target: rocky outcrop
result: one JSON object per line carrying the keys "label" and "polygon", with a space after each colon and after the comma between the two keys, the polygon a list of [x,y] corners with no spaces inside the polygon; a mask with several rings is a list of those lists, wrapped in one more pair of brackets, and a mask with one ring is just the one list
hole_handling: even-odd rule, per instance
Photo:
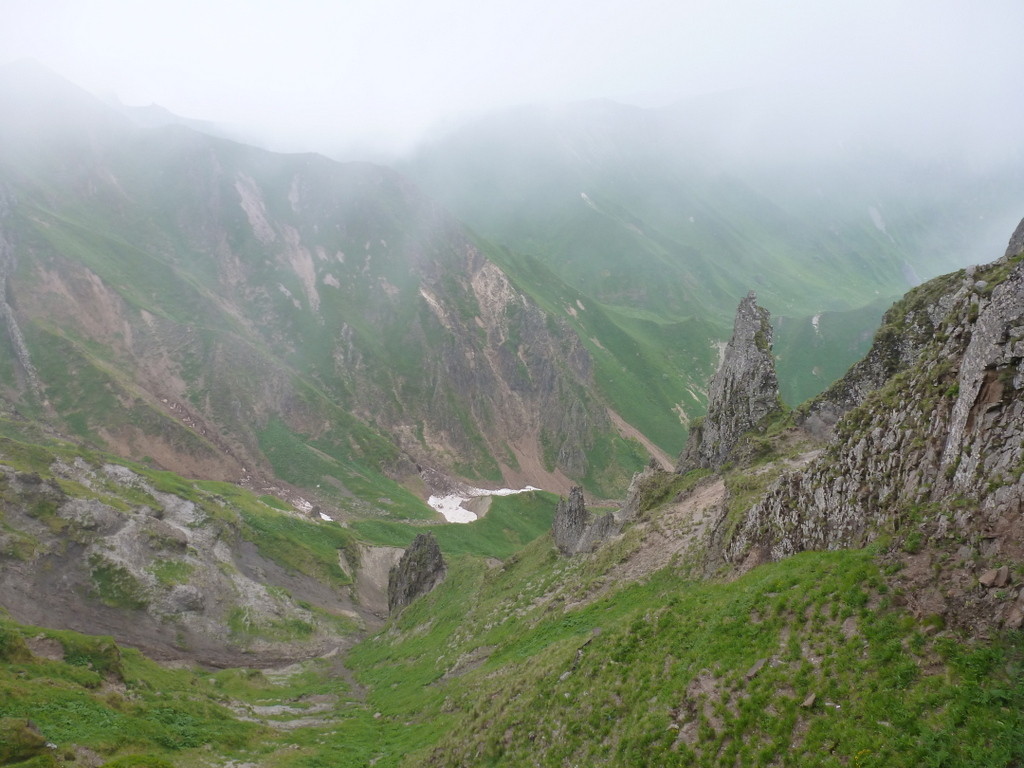
{"label": "rocky outcrop", "polygon": [[388,606],[391,613],[396,613],[419,597],[428,593],[442,581],[446,574],[446,565],[436,540],[431,533],[418,535],[389,573],[388,590]]}
{"label": "rocky outcrop", "polygon": [[[1008,623],[1024,619],[1012,599],[1024,600],[1019,584],[1007,583],[1002,602],[976,587],[979,578],[994,568],[1024,560],[1024,255],[1024,240],[1012,255],[985,267],[962,271],[922,286],[892,308],[868,358],[818,403],[830,403],[843,414],[833,428],[834,438],[807,470],[782,476],[746,515],[725,552],[729,561],[748,564],[785,557],[801,550],[861,546],[883,534],[891,535],[902,552],[933,559],[920,569],[928,578],[913,590],[922,612],[952,614],[962,622],[987,620]],[[871,389],[871,378],[888,371],[886,381]],[[942,592],[935,587],[941,570]]]}
{"label": "rocky outcrop", "polygon": [[883,386],[892,376],[913,366],[933,341],[939,327],[950,314],[961,292],[976,281],[977,266],[959,272],[937,278],[914,289],[886,312],[868,354],[829,388],[797,412],[797,423],[819,439],[831,439],[836,424],[845,413],[864,402],[869,395]]}
{"label": "rocky outcrop", "polygon": [[620,530],[621,523],[614,514],[594,515],[586,509],[582,488],[578,485],[571,488],[568,500],[560,499],[557,506],[552,530],[554,541],[560,552],[567,556],[591,551],[599,544]]}
{"label": "rocky outcrop", "polygon": [[[332,523],[306,522],[298,512],[286,513],[267,506],[262,514],[254,495],[242,509],[230,499],[201,492],[180,479],[173,486],[181,496],[155,488],[153,478],[116,463],[99,464],[81,457],[54,459],[46,466],[47,449],[7,440],[0,451],[0,504],[4,510],[0,532],[0,605],[16,622],[111,636],[158,659],[184,659],[213,666],[274,665],[319,656],[349,641],[358,628],[375,628],[382,623],[350,585],[351,574],[335,573],[330,557],[319,567],[306,549],[270,534],[277,548],[263,547],[270,519],[277,531],[301,529],[341,541]],[[22,460],[31,455],[37,471],[17,471],[5,462]],[[353,627],[347,633],[325,615],[348,617]]]}
{"label": "rocky outcrop", "polygon": [[572,486],[568,500],[561,498],[558,503],[553,523],[552,534],[555,543],[561,553],[567,555],[574,554],[583,535],[591,521],[591,516],[585,505],[582,488],[578,486]]}
{"label": "rocky outcrop", "polygon": [[725,463],[742,435],[755,427],[780,407],[779,389],[772,353],[773,332],[767,310],[757,305],[755,292],[751,291],[740,303],[736,315],[733,334],[725,350],[721,366],[712,378],[709,389],[707,415],[691,428],[689,439],[676,467],[678,474],[697,468],[719,468]]}

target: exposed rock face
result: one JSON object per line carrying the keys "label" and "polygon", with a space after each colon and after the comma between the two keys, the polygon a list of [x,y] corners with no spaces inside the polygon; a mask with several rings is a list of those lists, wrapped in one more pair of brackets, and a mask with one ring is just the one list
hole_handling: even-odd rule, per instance
{"label": "exposed rock face", "polygon": [[[913,595],[923,613],[950,613],[963,622],[994,621],[1008,625],[1017,621],[1012,599],[999,602],[974,587],[979,577],[1004,564],[1024,561],[1024,252],[1023,240],[1012,257],[941,278],[915,290],[891,310],[869,356],[819,401],[846,413],[834,426],[834,438],[819,458],[804,471],[782,476],[743,520],[725,554],[732,562],[775,560],[805,549],[833,549],[863,545],[885,531],[904,543],[903,550],[928,559],[930,549],[957,555],[915,566],[928,578]],[[872,376],[880,376],[891,370],[885,381],[871,392]],[[1011,594],[1024,602],[1019,586],[1008,582]],[[936,588],[935,569],[942,571],[943,591]]]}
{"label": "exposed rock face", "polygon": [[652,458],[641,472],[635,473],[627,490],[626,497],[622,507],[615,515],[620,522],[625,522],[634,519],[639,513],[642,500],[642,493],[645,482],[663,470],[656,459]]}
{"label": "exposed rock face", "polygon": [[733,334],[726,348],[722,364],[710,382],[707,414],[702,422],[692,428],[689,439],[675,470],[680,473],[699,468],[720,468],[741,436],[758,425],[765,417],[779,408],[779,390],[772,352],[773,333],[767,310],[757,305],[755,292],[751,291],[740,303],[736,315]]}
{"label": "exposed rock face", "polygon": [[[134,127],[117,112],[54,76],[39,72],[31,89],[0,77],[0,135],[0,353],[15,364],[0,366],[0,388],[16,407],[53,404],[44,414],[59,431],[100,436],[104,450],[129,457],[151,456],[165,469],[214,480],[270,479],[274,464],[259,436],[269,423],[309,440],[332,439],[389,476],[408,476],[419,463],[482,478],[518,474],[537,486],[586,476],[594,446],[615,434],[604,403],[595,396],[590,354],[572,326],[539,306],[478,246],[476,237],[398,173],[373,164],[341,164],[316,156],[275,155],[198,134]],[[146,254],[152,264],[127,251],[99,260],[85,259],[84,231],[101,232]],[[88,398],[93,405],[68,422],[63,405]],[[38,217],[41,190],[47,188],[46,216]],[[59,367],[40,365],[50,354],[62,359]],[[93,352],[80,355],[78,341],[86,342]],[[327,424],[339,427],[331,439],[324,434]]]}
{"label": "exposed rock face", "polygon": [[419,534],[402,556],[398,564],[390,570],[388,586],[388,605],[390,613],[395,613],[411,603],[417,598],[429,592],[443,580],[446,574],[446,565],[436,540],[433,534]]}
{"label": "exposed rock face", "polygon": [[568,499],[559,499],[553,523],[553,537],[556,545],[561,553],[569,556],[577,551],[577,547],[590,521],[591,516],[585,505],[582,488],[578,486],[572,486]]}
{"label": "exposed rock face", "polygon": [[561,498],[557,506],[552,531],[555,543],[561,553],[567,556],[592,550],[602,541],[620,530],[621,524],[613,514],[595,516],[586,509],[582,489],[579,485],[571,488],[568,500]]}
{"label": "exposed rock face", "polygon": [[914,289],[887,311],[869,352],[841,378],[797,414],[799,424],[821,440],[832,437],[834,426],[846,412],[864,402],[870,394],[883,386],[894,375],[913,366],[922,353],[933,341],[938,329],[949,315],[957,299],[960,288],[975,281],[976,266],[962,272],[938,278]]}
{"label": "exposed rock face", "polygon": [[[45,476],[0,465],[0,502],[3,508],[3,525],[0,531],[0,601],[11,617],[20,622],[95,634],[110,634],[158,659],[185,659],[220,667],[239,664],[270,665],[322,655],[346,640],[332,623],[321,621],[311,605],[371,628],[381,621],[341,584],[324,582],[269,558],[252,541],[252,531],[224,500],[199,502],[157,490],[146,477],[118,464],[94,464],[79,457],[72,461],[54,460]],[[280,630],[283,621],[309,630],[291,636]],[[18,449],[13,441],[5,447],[4,460]],[[226,511],[225,520],[210,514],[211,510]]]}

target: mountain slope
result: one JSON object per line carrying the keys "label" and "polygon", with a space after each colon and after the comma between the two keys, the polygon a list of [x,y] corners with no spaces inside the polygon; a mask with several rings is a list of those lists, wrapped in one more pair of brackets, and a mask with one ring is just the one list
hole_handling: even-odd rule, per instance
{"label": "mountain slope", "polygon": [[[1021,627],[1020,479],[1012,471],[1021,449],[1020,387],[1003,370],[1019,369],[1024,228],[1002,261],[926,283],[892,308],[868,356],[831,390],[796,412],[776,414],[737,441],[717,475],[704,468],[683,476],[649,467],[631,487],[629,523],[591,553],[564,558],[546,535],[501,551],[491,543],[442,536],[470,528],[446,526],[436,533],[448,567],[444,581],[345,654],[348,671],[332,656],[267,671],[172,672],[155,668],[109,642],[0,621],[0,726],[46,765],[68,764],[88,749],[108,757],[136,751],[186,767],[219,760],[277,765],[624,765],[1015,766],[1024,758],[1024,638]],[[69,446],[17,450],[5,442],[8,504],[31,501],[33,489],[57,483],[66,494],[87,478],[109,503],[111,472]],[[19,508],[8,513],[2,572],[8,575],[37,554],[17,533],[28,524]],[[69,523],[67,542],[95,546],[90,529],[63,504],[28,518]],[[375,522],[376,534],[407,544],[421,528]],[[971,447],[949,474],[940,459],[946,444]],[[101,567],[96,593],[126,598]],[[959,493],[922,497],[947,483]],[[903,488],[925,503],[908,510]],[[276,557],[305,549],[272,547]],[[242,493],[224,507],[253,501]],[[146,521],[136,509],[117,514]],[[38,716],[36,732],[24,721]]]}
{"label": "mountain slope", "polygon": [[[703,335],[704,344],[726,340],[734,302],[753,287],[771,313],[802,323],[823,312],[849,311],[892,299],[921,280],[987,257],[1014,223],[1024,199],[1024,175],[1019,157],[1008,157],[1000,167],[982,167],[952,155],[941,160],[915,161],[909,153],[877,148],[868,138],[824,126],[817,132],[811,108],[772,122],[751,94],[737,93],[685,102],[662,109],[642,109],[600,101],[545,108],[525,107],[487,116],[428,141],[402,169],[484,237],[535,258],[574,289],[613,309],[667,323],[699,318],[715,330]],[[794,396],[814,395],[830,382],[796,357],[780,361],[780,376]],[[822,364],[839,374],[864,351],[825,335]],[[854,312],[845,322],[858,322],[857,334],[872,332],[877,314]],[[693,375],[700,389],[712,371],[706,367]],[[701,410],[683,405],[691,419]]]}
{"label": "mountain slope", "polygon": [[6,393],[19,407],[109,449],[194,475],[218,479],[278,477],[334,496],[333,504],[359,506],[352,498],[388,498],[402,516],[427,514],[413,496],[384,477],[415,478],[418,464],[483,481],[567,487],[568,477],[585,478],[596,492],[614,494],[641,460],[639,450],[616,436],[605,405],[593,395],[592,362],[568,324],[552,319],[514,285],[458,223],[392,171],[366,164],[341,165],[312,155],[276,155],[176,127],[142,128],[48,73],[9,68],[0,86],[6,111],[21,118],[2,127],[2,231],[10,341],[6,356]]}
{"label": "mountain slope", "polygon": [[[831,390],[799,411],[761,424],[733,449],[719,476],[647,471],[635,486],[636,519],[591,555],[561,558],[549,541],[537,541],[495,574],[476,575],[482,611],[455,623],[444,590],[429,596],[381,636],[355,650],[353,659],[372,665],[365,679],[377,682],[374,705],[445,722],[443,736],[404,764],[456,765],[474,761],[497,765],[629,764],[690,765],[909,765],[1014,766],[1021,760],[1024,640],[1019,454],[1021,450],[1020,341],[1024,295],[1024,222],[1003,260],[927,282],[891,308],[867,358]],[[441,690],[427,695],[395,680],[395,665],[409,678],[432,679]],[[385,682],[402,690],[392,699]]]}

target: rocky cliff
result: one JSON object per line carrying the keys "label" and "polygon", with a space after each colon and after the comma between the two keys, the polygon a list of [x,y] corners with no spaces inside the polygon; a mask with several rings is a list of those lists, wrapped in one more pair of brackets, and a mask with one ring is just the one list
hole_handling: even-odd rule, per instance
{"label": "rocky cliff", "polygon": [[595,516],[586,507],[583,494],[583,489],[579,486],[574,486],[570,491],[568,499],[563,498],[558,501],[552,527],[552,535],[555,543],[561,553],[566,556],[590,551],[608,537],[617,532],[621,527],[621,522],[611,513]]}
{"label": "rocky cliff", "polygon": [[428,593],[444,579],[447,568],[437,542],[432,533],[418,535],[395,566],[390,571],[387,591],[389,611],[394,614],[421,596]]}
{"label": "rocky cliff", "polygon": [[[118,113],[53,75],[37,71],[29,89],[0,72],[0,112],[16,117],[0,126],[0,312],[7,331],[0,340],[0,395],[59,429],[114,453],[194,476],[236,482],[287,481],[329,497],[327,503],[373,512],[376,500],[403,492],[387,480],[407,477],[424,466],[491,483],[567,488],[573,480],[604,476],[591,465],[600,441],[619,440],[595,389],[591,358],[577,333],[529,298],[490,256],[494,250],[394,171],[365,163],[341,164],[313,155],[278,155],[177,127],[136,127]],[[620,451],[600,459],[624,479],[640,464]]]}
{"label": "rocky cliff", "polygon": [[718,468],[726,461],[742,435],[757,426],[767,416],[780,408],[780,399],[772,348],[773,331],[767,310],[757,305],[755,292],[751,291],[739,304],[735,318],[733,334],[726,347],[721,365],[710,382],[707,414],[703,420],[692,427],[687,443],[675,469],[680,473],[699,468]]}
{"label": "rocky cliff", "polygon": [[804,549],[832,549],[861,546],[882,536],[891,537],[912,586],[912,607],[924,614],[949,615],[962,622],[1003,623],[1015,627],[1024,623],[1024,596],[1015,577],[987,579],[990,587],[1000,582],[1002,590],[978,588],[979,578],[1024,560],[1024,243],[1024,229],[1018,227],[1007,254],[997,262],[939,278],[915,290],[891,309],[868,357],[807,410],[812,419],[824,413],[834,419],[833,436],[820,456],[805,470],[783,475],[744,517],[726,551],[729,561],[748,564],[787,556]]}
{"label": "rocky cliff", "polygon": [[310,520],[282,500],[264,496],[275,508],[243,490],[217,485],[215,491],[163,473],[144,473],[61,446],[58,453],[3,437],[1,448],[5,463],[0,466],[0,588],[4,610],[18,622],[113,636],[159,659],[186,659],[222,667],[244,658],[255,667],[317,656],[349,643],[356,632],[382,623],[356,596],[352,577],[337,566],[344,549],[356,550],[351,535],[336,524]]}

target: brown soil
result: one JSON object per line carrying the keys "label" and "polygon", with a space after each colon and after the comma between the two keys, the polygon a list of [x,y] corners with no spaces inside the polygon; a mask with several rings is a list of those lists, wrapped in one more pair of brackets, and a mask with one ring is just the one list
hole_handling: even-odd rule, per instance
{"label": "brown soil", "polygon": [[609,582],[613,584],[639,580],[683,557],[688,553],[699,554],[714,524],[719,518],[726,493],[724,482],[721,478],[712,478],[698,486],[683,499],[660,510],[656,518],[635,524],[644,531],[642,545],[623,562],[609,572]]}
{"label": "brown soil", "polygon": [[607,414],[621,436],[625,438],[633,438],[640,442],[660,465],[662,469],[671,471],[675,464],[674,460],[664,451],[652,442],[634,427],[627,422],[616,412],[609,408]]}

